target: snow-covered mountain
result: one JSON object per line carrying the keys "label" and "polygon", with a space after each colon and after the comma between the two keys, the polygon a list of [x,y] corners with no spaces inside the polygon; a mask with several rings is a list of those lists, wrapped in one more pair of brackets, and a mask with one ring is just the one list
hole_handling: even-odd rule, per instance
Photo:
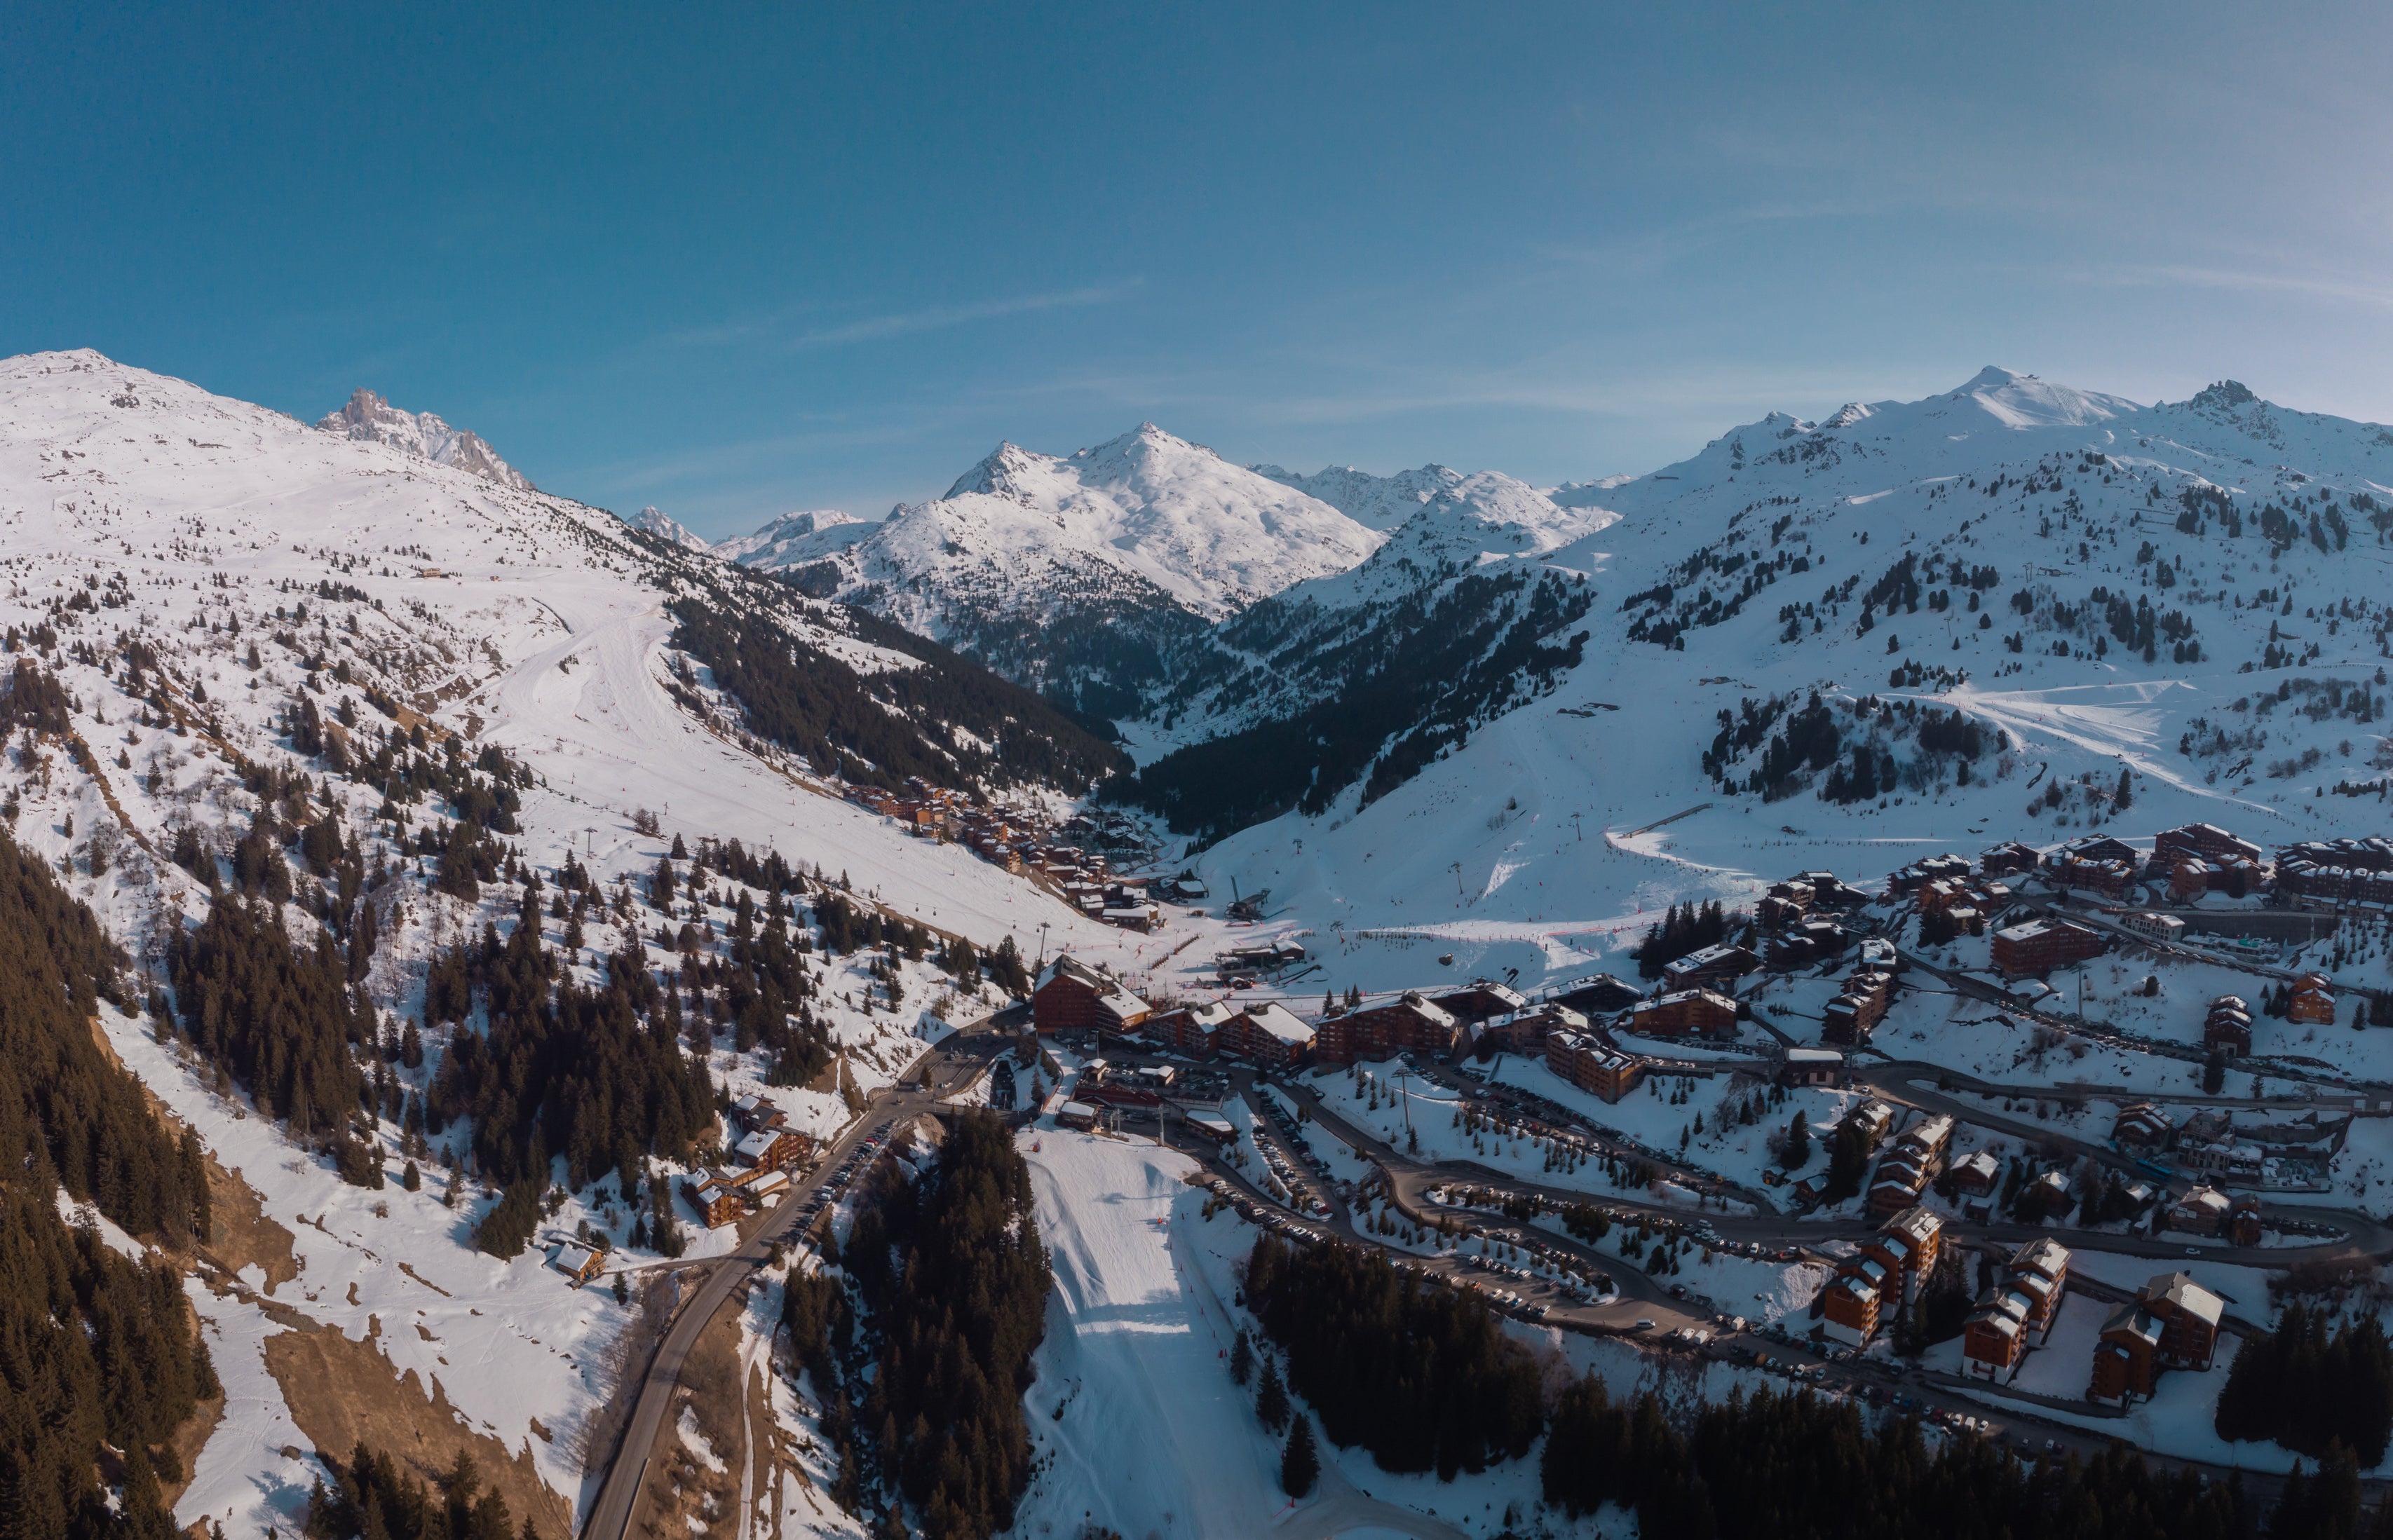
{"label": "snow-covered mountain", "polygon": [[432,412],[412,413],[397,408],[373,391],[360,387],[341,409],[323,417],[315,426],[354,440],[382,444],[418,459],[458,469],[497,484],[521,489],[532,489],[530,481],[499,457],[487,442],[470,430],[454,428]]}
{"label": "snow-covered mountain", "polygon": [[[1780,412],[1731,430],[1677,465],[1578,490],[1622,516],[1601,530],[1542,555],[1541,566],[1589,575],[1589,641],[1546,692],[1442,741],[1408,780],[1391,785],[1380,767],[1406,737],[1391,728],[1371,765],[1336,797],[1317,798],[1321,718],[1286,717],[1144,765],[1150,804],[1194,831],[1253,821],[1198,863],[1209,882],[1267,886],[1306,924],[1391,927],[1453,946],[1458,969],[1579,967],[1649,920],[1637,912],[1694,891],[1749,897],[1759,881],[1815,866],[1865,877],[1922,853],[2211,820],[2260,842],[2387,831],[2393,763],[2386,722],[2393,698],[2393,429],[2274,406],[2233,381],[2153,406],[1994,368],[1925,400],[1853,405],[1815,423]],[[1399,958],[1349,944],[1346,965],[1367,972]],[[2116,803],[2125,770],[2133,809]]]}
{"label": "snow-covered mountain", "polygon": [[1379,534],[1328,504],[1146,424],[1105,444],[1057,457],[1004,443],[956,480],[943,498],[896,509],[880,525],[827,524],[819,514],[776,521],[745,541],[736,560],[786,573],[804,592],[857,605],[973,654],[1009,676],[1104,715],[1131,711],[1210,625],[1299,581],[1353,568],[1380,544]]}
{"label": "snow-covered mountain", "polygon": [[[546,1263],[563,1241],[603,1234],[609,1266],[658,1261],[668,1222],[703,1258],[734,1240],[696,1221],[680,1193],[716,1136],[713,1088],[773,1090],[796,1127],[825,1135],[851,1116],[838,1089],[884,1087],[914,1059],[922,1007],[977,1012],[997,1004],[924,955],[825,946],[825,908],[870,928],[922,921],[989,951],[1012,937],[1104,957],[1118,936],[1026,880],[864,810],[828,777],[980,788],[1029,806],[1106,774],[1117,757],[1032,695],[923,640],[587,507],[425,452],[458,440],[321,432],[278,412],[82,351],[0,359],[0,833],[91,909],[134,971],[93,1020],[109,1049],[198,1141],[223,1221],[192,1259],[190,1295],[228,1393],[224,1418],[187,1451],[177,1520],[294,1533],[318,1466],[297,1450],[349,1448],[344,1421],[366,1400],[388,1446],[468,1452],[543,1533],[569,1533],[649,1273],[576,1291]],[[486,925],[508,936],[549,1030],[613,1050],[541,1049],[521,1103],[441,1098],[500,1028],[479,979],[439,997],[436,962],[459,967]],[[595,1121],[550,1170],[507,1178],[503,1164],[543,1147],[502,1116],[569,1118],[611,1096],[633,1142],[599,1152]],[[713,971],[767,957],[778,980],[734,1012]],[[508,1181],[528,1233],[490,1243]],[[257,983],[311,978],[311,1006]],[[197,990],[226,1003],[203,1024]]]}
{"label": "snow-covered mountain", "polygon": [[696,551],[710,550],[710,543],[652,504],[642,508],[637,516],[626,520],[629,525],[678,546]]}
{"label": "snow-covered mountain", "polygon": [[710,548],[722,558],[773,571],[814,562],[870,533],[872,528],[843,511],[814,510],[784,514],[752,533],[719,542]]}

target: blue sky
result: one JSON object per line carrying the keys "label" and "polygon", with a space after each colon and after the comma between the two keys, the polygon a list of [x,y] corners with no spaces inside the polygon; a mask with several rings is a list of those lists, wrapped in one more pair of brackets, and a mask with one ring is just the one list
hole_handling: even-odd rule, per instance
{"label": "blue sky", "polygon": [[1064,452],[1151,419],[1241,461],[1500,468],[1541,484],[1651,468],[1759,413],[1934,392],[1993,362],[2144,399],[2175,398],[2227,375],[2292,406],[2393,421],[2393,12],[2382,7],[2114,6],[1921,7],[1287,5],[154,8],[17,5],[0,20],[0,353],[82,346],[313,419],[360,384],[479,431],[543,487],[628,513],[650,502],[715,536],[800,506],[879,512],[936,492],[1001,438]]}

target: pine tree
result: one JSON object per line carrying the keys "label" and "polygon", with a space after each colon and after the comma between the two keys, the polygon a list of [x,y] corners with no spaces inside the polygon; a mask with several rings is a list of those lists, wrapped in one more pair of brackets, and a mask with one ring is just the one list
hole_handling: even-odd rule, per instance
{"label": "pine tree", "polygon": [[1785,1165],[1788,1170],[1799,1169],[1810,1159],[1811,1140],[1806,1113],[1798,1108],[1790,1122],[1787,1132]]}
{"label": "pine tree", "polygon": [[1257,1398],[1257,1416],[1267,1430],[1276,1433],[1286,1425],[1290,1410],[1290,1403],[1275,1360],[1266,1357],[1262,1367]]}
{"label": "pine tree", "polygon": [[2130,769],[2123,766],[2119,776],[2113,803],[2114,811],[2125,811],[2133,805],[2133,797]]}
{"label": "pine tree", "polygon": [[1319,1459],[1309,1417],[1299,1411],[1294,1416],[1284,1450],[1281,1475],[1282,1489],[1291,1497],[1302,1497],[1312,1490],[1319,1475]]}
{"label": "pine tree", "polygon": [[1254,1353],[1249,1336],[1242,1329],[1236,1337],[1230,1353],[1229,1371],[1235,1384],[1242,1388],[1247,1385],[1252,1376],[1254,1364]]}

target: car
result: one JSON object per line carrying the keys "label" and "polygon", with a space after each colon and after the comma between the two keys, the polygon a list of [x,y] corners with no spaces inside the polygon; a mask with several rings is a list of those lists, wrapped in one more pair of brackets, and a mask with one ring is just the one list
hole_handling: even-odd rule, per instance
{"label": "car", "polygon": [[1640,1319],[1634,1323],[1634,1329],[1638,1331],[1649,1331],[1654,1328],[1656,1323],[1650,1319]]}
{"label": "car", "polygon": [[2190,1257],[2199,1257],[2203,1255],[2203,1247],[2190,1246],[2185,1248],[2185,1254]]}

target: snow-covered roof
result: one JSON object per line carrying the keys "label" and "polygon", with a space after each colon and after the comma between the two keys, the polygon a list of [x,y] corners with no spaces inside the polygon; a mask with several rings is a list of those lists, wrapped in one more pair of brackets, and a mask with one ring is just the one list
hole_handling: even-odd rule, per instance
{"label": "snow-covered roof", "polygon": [[1244,1013],[1254,1027],[1279,1041],[1301,1048],[1312,1044],[1315,1038],[1314,1029],[1277,1002],[1268,1002],[1261,1006],[1249,1008]]}

